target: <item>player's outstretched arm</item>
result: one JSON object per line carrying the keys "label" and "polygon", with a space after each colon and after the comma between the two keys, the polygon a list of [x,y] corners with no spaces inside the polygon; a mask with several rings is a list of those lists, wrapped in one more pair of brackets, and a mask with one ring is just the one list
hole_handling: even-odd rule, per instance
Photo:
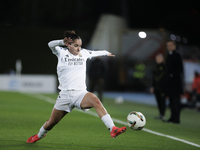
{"label": "player's outstretched arm", "polygon": [[115,57],[115,55],[113,55],[113,54],[109,52],[110,53],[106,56],[113,57]]}
{"label": "player's outstretched arm", "polygon": [[114,57],[116,56],[111,53],[105,50],[95,51],[87,50],[89,55],[88,56],[89,58],[103,56]]}

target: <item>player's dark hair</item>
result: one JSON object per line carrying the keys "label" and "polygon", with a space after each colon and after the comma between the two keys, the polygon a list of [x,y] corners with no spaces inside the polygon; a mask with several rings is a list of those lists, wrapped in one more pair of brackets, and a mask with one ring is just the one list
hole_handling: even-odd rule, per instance
{"label": "player's dark hair", "polygon": [[171,40],[167,40],[166,43],[171,42],[175,45],[177,45],[176,42],[177,41]]}
{"label": "player's dark hair", "polygon": [[76,32],[72,30],[70,31],[65,31],[64,33],[64,37],[71,38],[73,41],[77,39],[81,39],[80,36],[75,33]]}

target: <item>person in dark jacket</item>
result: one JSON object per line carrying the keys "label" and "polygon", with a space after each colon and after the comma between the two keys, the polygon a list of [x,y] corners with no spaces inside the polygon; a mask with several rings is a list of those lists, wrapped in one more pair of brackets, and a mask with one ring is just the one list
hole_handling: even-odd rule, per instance
{"label": "person in dark jacket", "polygon": [[89,67],[88,73],[89,77],[89,90],[90,92],[94,92],[96,90],[98,92],[98,96],[102,103],[103,101],[103,97],[102,97],[104,82],[106,72],[106,68],[104,62],[99,58],[101,57],[96,57],[91,63]]}
{"label": "person in dark jacket", "polygon": [[192,87],[192,92],[193,90],[192,95],[193,95],[195,100],[195,104],[197,108],[198,111],[200,111],[200,74],[196,71],[195,70],[194,77]]}
{"label": "person in dark jacket", "polygon": [[156,118],[156,119],[160,119],[164,121],[165,112],[166,108],[165,97],[164,90],[165,74],[165,69],[164,58],[162,54],[160,53],[156,55],[156,65],[153,70],[152,81],[152,87],[150,88],[150,92],[155,94],[155,97],[156,99],[159,112],[160,115],[157,117]]}
{"label": "person in dark jacket", "polygon": [[183,95],[183,86],[182,82],[183,72],[183,64],[181,56],[176,50],[176,42],[171,40],[168,40],[166,44],[168,52],[167,58],[166,61],[166,66],[165,71],[166,69],[165,76],[166,76],[165,91],[166,96],[169,98],[170,104],[171,115],[168,121],[169,122],[176,123],[180,123],[180,117],[181,105],[180,98],[182,93]]}

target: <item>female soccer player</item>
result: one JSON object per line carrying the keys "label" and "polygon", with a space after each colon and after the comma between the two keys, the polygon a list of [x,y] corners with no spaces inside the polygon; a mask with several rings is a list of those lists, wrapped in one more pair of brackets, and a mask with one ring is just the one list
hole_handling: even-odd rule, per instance
{"label": "female soccer player", "polygon": [[[48,43],[48,45],[52,51],[58,58],[57,71],[59,83],[59,89],[61,90],[55,104],[51,114],[50,119],[46,121],[42,127],[40,128],[39,133],[28,138],[27,143],[34,143],[39,140],[46,136],[46,133],[52,129],[67,113],[71,112],[74,107],[86,111],[93,107],[97,110],[98,115],[106,126],[110,131],[111,137],[115,138],[120,134],[126,131],[126,127],[119,128],[114,125],[113,121],[100,101],[94,94],[87,91],[85,82],[86,78],[86,59],[99,56],[104,56],[115,57],[107,51],[90,51],[85,49],[81,49],[82,41],[80,37],[73,31],[65,31],[65,38],[62,40],[55,40]],[[60,47],[62,46],[67,46],[67,48]]]}

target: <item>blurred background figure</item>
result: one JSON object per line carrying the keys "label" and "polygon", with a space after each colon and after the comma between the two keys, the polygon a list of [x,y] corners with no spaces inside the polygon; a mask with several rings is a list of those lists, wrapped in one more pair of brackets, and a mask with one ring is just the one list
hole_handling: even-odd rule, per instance
{"label": "blurred background figure", "polygon": [[137,63],[136,63],[134,67],[133,78],[134,83],[133,86],[134,91],[138,91],[139,92],[144,91],[146,87],[144,83],[144,81],[146,74],[146,67],[144,63],[140,62],[139,62]]}
{"label": "blurred background figure", "polygon": [[16,73],[17,75],[21,75],[22,67],[22,63],[20,59],[17,59],[15,66],[16,66]]}
{"label": "blurred background figure", "polygon": [[180,98],[182,93],[183,95],[183,83],[182,79],[183,73],[183,64],[181,56],[176,50],[176,42],[172,40],[168,40],[166,44],[168,52],[167,58],[166,61],[166,69],[165,67],[166,72],[165,77],[166,75],[165,93],[168,98],[169,98],[170,104],[171,115],[168,121],[169,122],[176,123],[180,123],[180,117],[181,105]]}
{"label": "blurred background figure", "polygon": [[164,121],[165,112],[166,108],[165,97],[164,91],[165,75],[164,56],[163,58],[163,56],[161,53],[157,54],[155,58],[156,64],[156,65],[153,69],[152,81],[152,85],[150,89],[150,92],[155,94],[155,97],[156,99],[159,112],[159,115],[160,116],[156,117],[156,119],[160,119]]}
{"label": "blurred background figure", "polygon": [[102,94],[103,92],[104,82],[106,74],[106,68],[104,63],[101,59],[100,57],[96,57],[91,63],[88,70],[89,80],[89,91],[92,92],[97,91],[98,95],[98,97],[101,101],[102,102],[103,102],[103,98]]}
{"label": "blurred background figure", "polygon": [[200,111],[200,74],[197,72],[195,72],[195,74],[192,86],[193,94],[195,101],[196,106],[198,111]]}

